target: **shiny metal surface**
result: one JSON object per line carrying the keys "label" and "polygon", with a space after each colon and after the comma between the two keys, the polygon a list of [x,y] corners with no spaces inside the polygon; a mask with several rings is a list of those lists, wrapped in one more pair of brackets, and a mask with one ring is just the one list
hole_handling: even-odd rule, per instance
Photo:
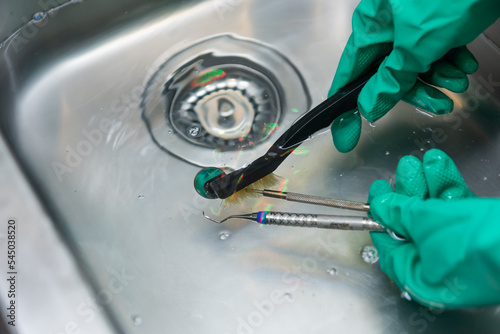
{"label": "shiny metal surface", "polygon": [[0,22],[0,41],[5,39],[25,24],[30,21],[34,13],[38,13],[42,11],[47,11],[53,8],[62,5],[70,0],[50,0],[46,1],[34,0],[25,0],[23,1],[2,1],[0,4],[0,12],[2,16],[2,20]]}
{"label": "shiny metal surface", "polygon": [[[357,1],[262,1],[148,1],[76,1],[30,25],[32,34],[22,30],[0,47],[0,127],[10,147],[30,181],[50,218],[76,259],[79,269],[98,298],[95,313],[107,320],[91,333],[316,333],[335,332],[358,333],[421,333],[466,332],[496,333],[500,319],[496,308],[442,312],[433,312],[406,300],[379,268],[378,263],[366,263],[359,251],[371,243],[368,233],[359,232],[291,229],[242,223],[221,226],[206,221],[201,212],[221,212],[221,203],[200,198],[191,185],[198,168],[157,148],[141,118],[140,99],[150,78],[173,50],[181,50],[209,37],[229,33],[269,45],[288,57],[301,74],[315,104],[324,99],[350,31],[350,18]],[[456,110],[450,115],[436,118],[402,103],[375,125],[364,123],[361,144],[350,155],[335,152],[328,131],[303,144],[277,171],[286,181],[285,186],[292,191],[365,202],[369,185],[378,178],[392,179],[400,156],[411,153],[420,156],[430,147],[442,148],[456,161],[471,189],[480,196],[500,196],[500,116],[500,74],[498,49],[482,35],[471,47],[482,65],[466,94],[454,95]],[[56,333],[65,331],[61,325],[73,321],[84,324],[89,319],[70,308],[66,313],[53,314],[53,308],[41,306],[35,311],[27,308],[19,323],[45,323],[44,328]],[[222,209],[225,215],[271,208],[276,211],[309,212],[310,206],[259,198]],[[202,156],[203,164],[234,166],[252,161],[253,154],[245,153],[236,158],[210,151],[210,156]],[[73,288],[60,286],[59,295],[23,294],[20,300],[25,304],[41,305],[66,298]],[[105,293],[115,272],[128,279],[118,293]],[[341,212],[330,208],[317,208],[317,214],[335,214]],[[45,319],[58,319],[51,329]],[[39,219],[27,217],[31,224],[41,224]],[[290,116],[294,105],[282,111]],[[308,104],[302,96],[299,104]],[[63,274],[54,271],[55,278]]]}
{"label": "shiny metal surface", "polygon": [[264,224],[285,226],[302,227],[306,227],[341,230],[360,231],[382,231],[386,230],[382,226],[372,219],[367,217],[333,215],[321,215],[297,213],[271,212],[266,212]]}
{"label": "shiny metal surface", "polygon": [[[107,313],[96,300],[97,295],[108,295],[110,285],[115,292],[125,287],[120,283],[121,273],[109,272],[107,284],[100,287],[95,291],[81,270],[73,255],[66,246],[64,238],[56,231],[51,217],[47,215],[44,208],[23,175],[6,145],[2,135],[0,137],[0,183],[2,191],[0,195],[0,247],[5,260],[0,266],[2,274],[0,282],[0,302],[2,309],[12,308],[11,301],[14,301],[14,313],[2,311],[0,333],[51,333],[57,330],[72,332],[78,330],[85,333],[105,334],[114,332],[113,326]],[[14,246],[13,268],[8,265],[7,250],[9,245]],[[9,221],[14,221],[14,234],[8,233],[7,226]],[[2,325],[8,321],[15,325]],[[10,282],[6,280],[13,277],[14,281]],[[15,240],[8,237],[15,235]],[[14,289],[10,284],[14,282]],[[8,244],[13,240],[14,244]],[[7,273],[13,271],[13,275]]]}
{"label": "shiny metal surface", "polygon": [[200,101],[194,108],[204,128],[213,136],[225,139],[237,139],[248,135],[252,126],[254,118],[254,111],[249,101],[238,91],[220,91],[207,96]]}

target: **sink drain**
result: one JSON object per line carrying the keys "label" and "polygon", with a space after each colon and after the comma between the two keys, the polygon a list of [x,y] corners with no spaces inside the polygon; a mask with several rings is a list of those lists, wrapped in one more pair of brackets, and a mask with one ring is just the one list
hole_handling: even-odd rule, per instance
{"label": "sink drain", "polygon": [[230,57],[216,57],[211,54],[207,54],[199,57],[184,67],[165,84],[166,115],[176,133],[194,144],[223,151],[257,145],[266,139],[270,133],[268,124],[277,124],[281,114],[281,108],[280,95],[275,83],[263,74],[265,70],[260,66],[244,58]]}
{"label": "sink drain", "polygon": [[[240,153],[244,150],[247,154],[256,156],[261,155],[267,150],[267,146],[262,144],[267,141],[273,141],[283,132],[283,127],[291,124],[299,115],[293,111],[306,111],[310,106],[310,98],[302,78],[294,66],[283,56],[273,49],[255,41],[239,38],[232,35],[221,35],[197,43],[173,55],[166,55],[167,61],[163,62],[147,84],[141,101],[142,117],[155,143],[165,151],[188,162],[201,166],[224,165],[228,167],[239,168],[244,163],[239,161]],[[253,157],[247,155],[246,162]]]}

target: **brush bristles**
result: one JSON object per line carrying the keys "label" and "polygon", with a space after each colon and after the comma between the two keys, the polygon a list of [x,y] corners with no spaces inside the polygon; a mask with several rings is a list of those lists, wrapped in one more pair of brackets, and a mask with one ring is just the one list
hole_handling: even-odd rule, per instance
{"label": "brush bristles", "polygon": [[262,194],[261,190],[275,187],[280,184],[283,180],[282,178],[273,173],[272,173],[253,183],[223,200],[223,205],[225,207],[243,202],[248,199],[252,198],[256,198]]}

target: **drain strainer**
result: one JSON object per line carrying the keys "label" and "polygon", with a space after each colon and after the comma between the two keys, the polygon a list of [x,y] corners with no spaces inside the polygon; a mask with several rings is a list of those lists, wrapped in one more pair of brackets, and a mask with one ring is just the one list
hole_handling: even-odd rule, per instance
{"label": "drain strainer", "polygon": [[223,151],[257,145],[269,136],[268,124],[277,124],[281,114],[281,106],[278,88],[264,73],[264,68],[246,59],[233,57],[216,57],[211,54],[206,54],[199,57],[184,67],[165,84],[165,94],[166,116],[176,133],[194,144]]}
{"label": "drain strainer", "polygon": [[[268,146],[261,144],[267,141],[273,141],[282,133],[282,128],[290,125],[299,115],[293,111],[307,111],[310,105],[310,98],[301,76],[287,59],[275,50],[254,41],[238,38],[232,35],[223,35],[204,40],[169,57],[154,74],[146,86],[141,103],[142,116],[155,143],[164,150],[184,160],[200,166],[225,165],[236,168],[252,159],[251,155],[257,156],[264,153]],[[244,161],[237,160],[243,150],[247,153]]]}

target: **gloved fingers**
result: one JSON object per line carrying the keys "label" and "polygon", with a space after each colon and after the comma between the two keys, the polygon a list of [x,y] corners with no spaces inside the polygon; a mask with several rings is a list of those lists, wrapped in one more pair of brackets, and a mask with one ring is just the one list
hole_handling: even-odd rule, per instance
{"label": "gloved fingers", "polygon": [[[499,199],[473,198],[450,201],[435,199],[420,200],[395,193],[375,197],[371,204],[371,211],[376,219],[385,220],[384,227],[394,226],[400,220],[411,238],[406,242],[400,244],[383,235],[372,233],[372,240],[379,253],[379,260],[382,270],[390,276],[400,288],[408,292],[415,301],[433,308],[454,307],[466,307],[498,303],[499,294],[491,294],[498,282],[490,278],[495,276],[498,260],[491,251],[498,243],[497,222]],[[484,275],[476,274],[484,271]]]}
{"label": "gloved fingers", "polygon": [[433,308],[443,308],[442,295],[443,287],[437,292],[426,284],[421,277],[421,261],[418,247],[412,243],[402,243],[393,239],[389,236],[379,236],[372,232],[371,236],[374,244],[378,251],[381,270],[391,278],[402,291],[406,291],[413,299],[423,305]]}
{"label": "gloved fingers", "polygon": [[458,235],[466,232],[462,229],[467,219],[475,223],[466,227],[470,231],[476,228],[475,224],[481,220],[470,218],[478,214],[470,209],[479,203],[486,203],[485,201],[479,202],[477,198],[472,198],[450,201],[444,201],[440,199],[432,198],[423,200],[415,197],[410,197],[396,193],[388,193],[374,197],[370,203],[370,212],[373,218],[380,224],[386,228],[405,238],[410,242],[414,242],[418,245],[427,249],[435,248],[443,240],[449,239],[449,233],[455,233],[461,231]]}
{"label": "gloved fingers", "polygon": [[399,102],[402,98],[415,84],[417,80],[417,73],[410,70],[406,70],[404,62],[405,56],[403,51],[393,50],[380,65],[377,73],[372,76],[361,91],[358,100],[358,105],[359,109],[365,118],[370,122],[374,122],[383,116]]}
{"label": "gloved fingers", "polygon": [[475,196],[468,188],[456,165],[448,155],[439,149],[431,149],[425,153],[423,160],[423,169],[428,185],[430,198],[437,198],[445,200],[450,200],[461,199]]}
{"label": "gloved fingers", "polygon": [[340,59],[332,84],[328,93],[328,98],[334,94],[340,89],[363,74],[371,65],[389,53],[392,47],[392,43],[378,43],[370,45],[364,45],[364,43],[359,41],[356,33],[352,33],[350,37]]}
{"label": "gloved fingers", "polygon": [[421,81],[417,80],[414,85],[407,93],[403,95],[402,100],[418,108],[429,112],[437,115],[441,115],[446,114],[452,112],[454,105],[453,101],[447,96],[443,93],[437,89],[426,84]]}
{"label": "gloved fingers", "polygon": [[405,283],[407,275],[411,275],[412,271],[412,266],[416,261],[416,248],[414,244],[409,243],[396,240],[385,232],[370,232],[371,239],[378,252],[381,270],[391,278],[401,290],[405,291]]}
{"label": "gloved fingers", "polygon": [[466,74],[472,74],[476,72],[479,66],[478,62],[472,53],[468,50],[466,46],[463,46],[451,49],[443,58],[453,65]]}
{"label": "gloved fingers", "polygon": [[374,181],[370,187],[369,192],[367,203],[371,203],[372,199],[378,196],[393,192],[393,190],[392,186],[388,181],[381,179]]}
{"label": "gloved fingers", "polygon": [[359,140],[361,133],[362,121],[358,110],[352,110],[347,112],[336,118],[333,122],[331,126],[331,130],[333,141],[335,146],[339,152],[344,153],[351,151],[357,144]]}
{"label": "gloved fingers", "polygon": [[370,212],[373,218],[380,224],[386,228],[407,239],[408,240],[412,240],[409,230],[412,226],[412,224],[420,225],[419,218],[411,214],[411,206],[414,201],[421,201],[420,199],[396,193],[384,193],[386,194],[379,195],[371,199],[370,206]]}
{"label": "gloved fingers", "polygon": [[[329,91],[328,97],[332,96],[340,89],[361,75],[375,62],[385,55],[390,49],[390,45],[382,44],[371,45],[360,50],[355,44],[353,34],[350,38],[342,56],[336,73]],[[360,113],[356,110],[352,110],[335,119],[331,126],[331,131],[334,144],[336,148],[339,152],[344,153],[351,151],[356,146],[360,139],[362,124]]]}
{"label": "gloved fingers", "polygon": [[458,93],[466,91],[469,85],[467,74],[462,71],[458,68],[447,61],[442,59],[433,62],[429,71],[420,74],[419,77],[425,82],[432,85],[450,90],[450,91]]}
{"label": "gloved fingers", "polygon": [[357,6],[352,17],[352,24],[353,30],[345,47],[331,87],[328,96],[332,95],[347,84],[357,78],[363,73],[374,63],[391,52],[394,39],[394,34],[390,4],[386,1],[367,1]]}
{"label": "gloved fingers", "polygon": [[428,187],[423,168],[422,162],[414,156],[408,155],[400,159],[396,171],[396,179],[395,188],[396,192],[407,196],[425,199],[428,195]]}
{"label": "gloved fingers", "polygon": [[372,44],[383,41],[393,41],[394,39],[393,9],[392,4],[388,1],[364,1],[356,7],[352,16],[353,33],[356,33],[360,35],[359,39],[363,45]]}

